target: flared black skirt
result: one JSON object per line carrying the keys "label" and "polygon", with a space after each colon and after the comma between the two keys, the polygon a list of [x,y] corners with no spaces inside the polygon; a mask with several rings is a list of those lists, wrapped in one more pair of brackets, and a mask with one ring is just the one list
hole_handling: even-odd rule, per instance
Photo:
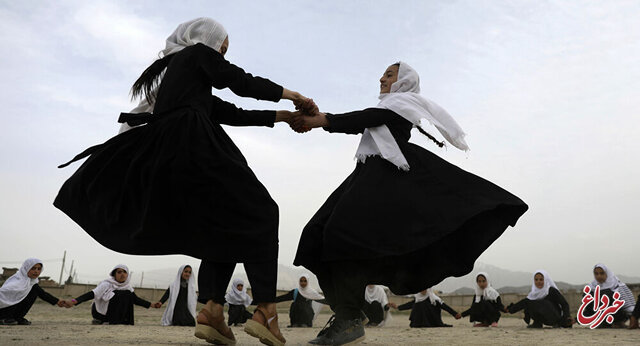
{"label": "flared black skirt", "polygon": [[190,107],[157,116],[158,120],[120,134],[97,147],[84,163],[63,185],[53,204],[74,220],[92,237],[107,248],[127,254],[150,255],[183,254],[219,262],[259,262],[276,259],[278,250],[278,207],[252,171],[240,151],[219,124],[212,122],[207,115]]}
{"label": "flared black skirt", "polygon": [[387,285],[395,294],[411,294],[435,285],[447,277],[465,275],[472,270],[475,261],[509,226],[513,226],[528,207],[522,200],[496,185],[447,162],[436,155],[416,145],[405,143],[401,148],[412,168],[407,172],[399,170],[391,163],[379,157],[369,157],[365,163],[358,163],[351,175],[336,189],[304,228],[294,264],[304,266],[316,274],[322,271],[326,262],[337,261],[357,262],[363,270],[360,274],[368,276],[368,283]]}

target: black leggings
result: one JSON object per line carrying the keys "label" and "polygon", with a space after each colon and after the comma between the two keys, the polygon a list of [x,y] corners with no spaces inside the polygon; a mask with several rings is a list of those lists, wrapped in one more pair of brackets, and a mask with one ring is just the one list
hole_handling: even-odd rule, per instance
{"label": "black leggings", "polygon": [[[199,270],[198,277],[199,294],[198,301],[204,304],[209,300],[219,304],[224,305],[225,301],[225,294],[235,267],[237,263],[226,263],[214,262],[207,260],[202,260]],[[277,275],[277,260],[257,263],[243,263],[252,289],[253,304],[275,302]]]}
{"label": "black leggings", "polygon": [[28,312],[34,303],[38,296],[38,292],[32,288],[26,297],[21,301],[17,304],[0,309],[0,319],[14,319],[19,320],[23,318]]}
{"label": "black leggings", "polygon": [[365,289],[367,284],[375,284],[376,280],[369,275],[362,273],[365,271],[362,265],[351,261],[341,261],[339,262],[327,262],[323,263],[324,267],[322,271],[316,273],[323,293],[332,310],[336,313],[336,318],[349,320],[359,318],[365,301],[364,296]]}
{"label": "black leggings", "polygon": [[636,300],[636,304],[634,309],[632,313],[632,316],[637,317],[635,318],[640,319],[640,295],[638,295],[638,299]]}

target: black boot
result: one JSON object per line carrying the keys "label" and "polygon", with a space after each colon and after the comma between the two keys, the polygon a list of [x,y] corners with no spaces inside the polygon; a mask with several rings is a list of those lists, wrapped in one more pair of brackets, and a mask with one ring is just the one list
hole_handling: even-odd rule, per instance
{"label": "black boot", "polygon": [[326,326],[321,330],[316,339],[310,341],[309,343],[315,345],[341,345],[358,342],[363,340],[365,335],[364,327],[361,319],[346,320],[342,319],[337,319],[333,315]]}

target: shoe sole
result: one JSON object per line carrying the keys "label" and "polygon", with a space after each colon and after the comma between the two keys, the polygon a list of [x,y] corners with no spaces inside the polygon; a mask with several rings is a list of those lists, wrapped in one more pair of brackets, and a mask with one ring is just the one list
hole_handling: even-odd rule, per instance
{"label": "shoe sole", "polygon": [[284,346],[285,344],[274,336],[266,327],[259,323],[253,320],[248,320],[245,324],[244,331],[251,336],[259,339],[260,342],[266,345],[273,346]]}
{"label": "shoe sole", "polygon": [[214,328],[210,326],[201,324],[197,324],[195,330],[194,336],[200,339],[202,339],[212,344],[221,345],[235,345],[236,341],[228,338],[223,335]]}

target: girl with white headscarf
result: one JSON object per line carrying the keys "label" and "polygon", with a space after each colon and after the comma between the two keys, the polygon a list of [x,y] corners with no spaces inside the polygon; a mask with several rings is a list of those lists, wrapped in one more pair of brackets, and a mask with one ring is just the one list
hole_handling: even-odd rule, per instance
{"label": "girl with white headscarf", "polygon": [[91,308],[93,317],[92,324],[110,324],[108,325],[121,324],[134,325],[134,305],[138,305],[147,308],[154,307],[158,307],[139,297],[134,292],[134,288],[130,285],[131,277],[128,267],[120,263],[114,267],[110,273],[110,277],[102,281],[92,290],[74,299],[66,300],[66,306],[71,307],[92,299],[94,300]]}
{"label": "girl with white headscarf", "polygon": [[[461,150],[467,150],[464,131],[444,109],[420,94],[419,75],[408,64],[401,62],[387,67],[380,81],[380,100],[376,106],[362,110],[339,114],[316,112],[295,118],[293,127],[305,129],[323,127],[327,132],[362,135],[356,154],[357,163],[355,169],[329,197],[303,229],[294,264],[306,267],[317,275],[323,292],[330,304],[350,307],[336,314],[336,319],[354,320],[359,312],[344,294],[332,294],[333,291],[348,292],[353,290],[336,286],[340,283],[358,288],[352,294],[362,296],[367,283],[386,285],[394,294],[413,294],[438,283],[447,277],[464,275],[471,270],[475,261],[509,226],[513,226],[528,207],[521,199],[488,181],[455,166],[422,147],[409,142],[413,128],[432,124],[448,143]],[[340,323],[344,330],[352,330],[346,324]],[[351,285],[344,281],[359,281]]]}
{"label": "girl with white headscarf", "polygon": [[391,315],[389,309],[395,305],[389,302],[388,297],[382,285],[367,285],[364,294],[365,301],[362,310],[368,320],[367,327],[383,327],[391,319]]}
{"label": "girl with white headscarf", "polygon": [[493,288],[489,282],[488,274],[484,272],[480,272],[476,274],[475,281],[475,290],[474,301],[469,309],[461,313],[460,317],[470,316],[470,321],[475,322],[473,327],[487,327],[489,326],[496,327],[501,315],[500,311],[505,311],[498,291]]}
{"label": "girl with white headscarf", "polygon": [[198,337],[221,343],[235,343],[235,337],[222,321],[225,291],[236,263],[244,263],[249,279],[257,278],[253,290],[258,307],[257,325],[249,327],[251,332],[276,344],[285,343],[278,328],[274,299],[277,274],[278,237],[278,206],[250,168],[244,156],[221,125],[273,127],[276,122],[289,122],[294,112],[245,110],[212,94],[212,88],[229,89],[239,96],[275,102],[286,98],[299,106],[308,99],[267,79],[251,75],[224,58],[231,38],[220,23],[210,18],[196,18],[179,25],[167,39],[159,58],[141,74],[132,87],[132,95],[143,100],[131,113],[122,113],[118,121],[127,124],[118,135],[77,155],[71,162],[89,157],[64,184],[53,204],[78,223],[86,232],[103,245],[117,252],[139,255],[183,254],[203,259],[199,274],[199,299],[205,306],[196,326]]}
{"label": "girl with white headscarf", "polygon": [[413,295],[413,300],[401,305],[397,306],[397,310],[412,310],[410,316],[410,328],[417,328],[444,327],[452,327],[452,325],[443,323],[441,314],[443,309],[454,317],[460,314],[449,306],[439,297],[435,293],[432,288],[430,288]]}
{"label": "girl with white headscarf", "polygon": [[53,296],[42,289],[38,284],[43,265],[41,260],[34,258],[29,258],[24,261],[19,270],[5,281],[0,288],[0,325],[30,325],[31,323],[25,317],[35,301],[38,297],[53,305],[62,306],[63,301]]}
{"label": "girl with white headscarf", "polygon": [[[624,300],[624,304],[613,316],[614,320],[612,324],[606,322],[599,325],[598,328],[607,328],[612,326],[619,328],[625,327],[625,322],[631,317],[637,302],[632,292],[625,283],[622,282],[615,274],[615,273],[604,264],[600,263],[593,266],[594,279],[590,284],[592,295],[597,285],[600,286],[600,295],[607,295],[612,302],[615,291],[620,294],[619,300]],[[593,305],[587,305],[585,314],[593,314]],[[633,320],[630,325],[634,325]]]}
{"label": "girl with white headscarf", "polygon": [[158,308],[168,300],[169,302],[163,314],[161,322],[163,326],[195,326],[195,322],[197,299],[194,277],[192,273],[192,267],[189,265],[184,265],[179,268],[176,278],[156,304]]}
{"label": "girl with white headscarf", "polygon": [[228,312],[229,317],[227,322],[229,326],[233,325],[237,326],[246,323],[246,321],[252,317],[252,314],[245,309],[252,304],[252,298],[248,295],[246,287],[242,279],[237,278],[233,280],[231,287],[225,297],[229,307]]}
{"label": "girl with white headscarf", "polygon": [[[524,319],[527,324],[527,328],[541,328],[545,325],[556,327],[571,328],[574,322],[570,314],[569,306],[566,300],[557,287],[554,281],[546,271],[541,269],[534,272],[531,290],[526,298],[514,304],[512,303],[505,310],[512,314],[524,309]],[[529,325],[530,319],[533,319],[533,323]]]}
{"label": "girl with white headscarf", "polygon": [[298,287],[280,296],[276,297],[276,302],[292,301],[289,311],[290,323],[287,328],[312,327],[315,318],[322,308],[322,303],[319,301],[324,301],[324,296],[309,285],[310,277],[309,273],[303,273],[299,278],[298,283]]}

